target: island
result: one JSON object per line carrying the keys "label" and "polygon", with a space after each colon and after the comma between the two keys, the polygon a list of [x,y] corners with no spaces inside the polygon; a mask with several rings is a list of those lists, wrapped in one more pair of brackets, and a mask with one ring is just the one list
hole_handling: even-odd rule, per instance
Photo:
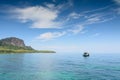
{"label": "island", "polygon": [[55,51],[47,50],[36,50],[34,49],[30,46],[26,46],[23,40],[15,37],[9,37],[7,38],[1,39],[0,42],[0,53],[57,53]]}

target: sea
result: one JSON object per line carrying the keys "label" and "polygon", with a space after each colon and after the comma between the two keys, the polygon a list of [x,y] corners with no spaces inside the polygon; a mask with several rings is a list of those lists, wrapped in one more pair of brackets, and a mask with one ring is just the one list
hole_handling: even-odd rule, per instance
{"label": "sea", "polygon": [[90,53],[90,56],[88,57],[84,57],[83,58],[82,53],[24,53],[20,54],[0,54],[0,80],[120,80],[120,54],[118,53]]}

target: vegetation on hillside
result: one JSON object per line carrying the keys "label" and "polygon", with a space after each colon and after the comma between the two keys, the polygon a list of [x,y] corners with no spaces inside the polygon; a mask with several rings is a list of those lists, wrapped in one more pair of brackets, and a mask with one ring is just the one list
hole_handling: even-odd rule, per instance
{"label": "vegetation on hillside", "polygon": [[0,46],[0,53],[56,53],[54,51],[44,50],[37,50],[31,49],[24,47],[26,48],[22,47],[14,46],[10,45],[12,46],[8,45],[10,46]]}
{"label": "vegetation on hillside", "polygon": [[[20,39],[16,38],[12,38],[14,37],[10,38],[7,38],[0,40],[0,53],[55,53],[55,51],[43,50],[39,50],[41,51],[33,49],[31,46],[26,46],[24,45],[24,41]],[[19,46],[19,45],[23,45],[24,46]],[[12,44],[13,44],[13,45],[12,46]]]}

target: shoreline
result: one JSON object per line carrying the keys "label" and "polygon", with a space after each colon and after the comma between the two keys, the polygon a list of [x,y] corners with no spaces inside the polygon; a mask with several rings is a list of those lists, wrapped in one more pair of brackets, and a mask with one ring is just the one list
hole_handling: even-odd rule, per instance
{"label": "shoreline", "polygon": [[15,50],[11,49],[8,49],[4,50],[0,50],[0,54],[4,54],[8,53],[8,54],[13,53],[17,54],[16,53],[18,54],[23,53],[57,53],[55,51],[47,50]]}

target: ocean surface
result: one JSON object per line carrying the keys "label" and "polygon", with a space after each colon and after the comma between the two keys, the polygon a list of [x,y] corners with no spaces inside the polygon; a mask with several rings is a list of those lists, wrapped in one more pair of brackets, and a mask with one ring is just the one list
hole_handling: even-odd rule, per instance
{"label": "ocean surface", "polygon": [[34,54],[0,54],[0,80],[120,80],[120,54],[114,54],[116,53],[110,54],[105,54],[101,53],[97,54],[98,53],[90,54],[90,57],[83,57],[81,53],[61,53],[47,54],[43,53],[38,54],[32,53]]}

